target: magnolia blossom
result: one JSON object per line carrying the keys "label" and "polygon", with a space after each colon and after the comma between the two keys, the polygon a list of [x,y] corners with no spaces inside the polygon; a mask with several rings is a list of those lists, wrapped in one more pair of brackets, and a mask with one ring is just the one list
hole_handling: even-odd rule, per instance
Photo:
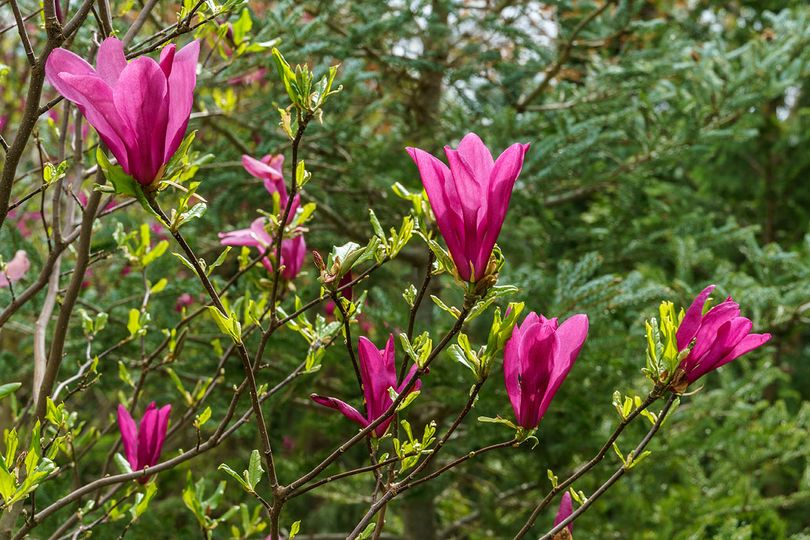
{"label": "magnolia blossom", "polygon": [[[158,409],[153,401],[147,408],[140,422],[137,426],[127,409],[122,405],[118,405],[118,423],[125,455],[133,471],[137,471],[157,464],[166,436],[168,422],[171,411],[171,405],[166,405]],[[138,482],[145,483],[148,477],[139,477]]]}
{"label": "magnolia blossom", "polygon": [[18,281],[26,274],[30,267],[30,263],[27,254],[24,250],[18,250],[12,260],[8,262],[4,268],[0,268],[0,288],[5,288]]}
{"label": "magnolia blossom", "polygon": [[[280,154],[275,156],[271,155],[267,155],[260,159],[256,159],[248,155],[242,155],[242,162],[243,166],[248,173],[257,178],[263,180],[265,188],[271,196],[275,193],[279,193],[279,201],[282,212],[288,203],[289,197],[282,173],[284,160],[284,156]],[[296,211],[300,205],[300,195],[296,194],[293,200],[288,219],[288,224],[295,215]]]}
{"label": "magnolia blossom", "polygon": [[193,103],[193,93],[196,82],[196,69],[200,44],[195,40],[177,52],[173,43],[162,49],[159,62],[144,55],[128,62],[125,57],[122,42],[112,37],[104,40],[99,47],[95,69],[79,56],[65,49],[57,48],[50,54],[46,63],[46,75],[50,82],[62,96],[75,103],[109,149],[125,172],[146,186],[160,179],[166,164],[174,154],[183,140]]}
{"label": "magnolia blossom", "polygon": [[506,388],[519,426],[528,429],[537,427],[557,391],[572,367],[586,339],[588,330],[588,317],[583,314],[574,315],[558,327],[557,318],[547,319],[543,316],[532,312],[524,320],[522,325],[515,325],[513,332],[504,349],[504,374]]}
{"label": "magnolia blossom", "polygon": [[16,220],[15,223],[18,231],[23,238],[29,238],[32,234],[32,226],[39,222],[40,218],[39,212],[29,211],[18,214],[16,210],[10,210],[7,217],[11,220]]}
{"label": "magnolia blossom", "polygon": [[[570,516],[573,512],[572,498],[569,492],[567,490],[563,495],[560,504],[559,509],[554,521],[554,528]],[[573,522],[572,522],[554,536],[552,540],[573,540]]]}
{"label": "magnolia blossom", "polygon": [[[244,246],[255,247],[262,253],[273,249],[274,241],[265,228],[266,220],[263,216],[254,220],[249,228],[218,234],[222,245],[233,246]],[[281,273],[282,277],[287,280],[292,280],[301,272],[306,254],[306,245],[302,234],[282,241],[281,258],[281,263],[284,267]],[[266,255],[261,261],[269,273],[273,271],[272,263]]]}
{"label": "magnolia blossom", "polygon": [[[740,306],[729,297],[703,315],[703,311],[709,296],[716,286],[711,284],[699,294],[688,309],[676,333],[678,350],[683,351],[693,344],[687,356],[681,361],[679,368],[682,372],[681,378],[685,378],[687,385],[692,383],[707,373],[761,346],[771,338],[771,334],[750,334],[753,324],[749,319],[740,316]],[[675,380],[676,384],[684,382]]]}
{"label": "magnolia blossom", "polygon": [[406,148],[418,169],[440,231],[443,236],[460,277],[466,281],[478,281],[485,275],[495,243],[500,232],[509,205],[512,189],[521,170],[528,144],[515,143],[508,148],[494,161],[488,149],[476,134],[470,132],[462,140],[457,149],[444,148],[450,168],[431,154],[416,148]]}
{"label": "magnolia blossom", "polygon": [[[416,373],[418,367],[414,364],[402,383],[398,386],[393,334],[389,336],[385,350],[378,349],[371,341],[364,337],[360,338],[358,344],[360,376],[362,383],[365,401],[366,416],[362,415],[357,409],[339,399],[312,394],[310,398],[319,404],[337,410],[347,418],[363,427],[370,425],[373,421],[384,414],[393,402],[388,389],[393,388],[397,393],[401,393]],[[377,426],[373,432],[376,437],[382,437],[393,419],[392,415]],[[421,386],[421,381],[417,381],[408,393],[418,390]]]}
{"label": "magnolia blossom", "polygon": [[194,303],[194,298],[188,293],[182,293],[177,299],[175,303],[175,311],[180,312]]}

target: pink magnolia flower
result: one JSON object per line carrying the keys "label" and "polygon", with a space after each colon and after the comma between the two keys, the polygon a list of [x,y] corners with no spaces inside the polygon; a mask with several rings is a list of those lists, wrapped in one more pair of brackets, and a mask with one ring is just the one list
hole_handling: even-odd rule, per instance
{"label": "pink magnolia flower", "polygon": [[[418,367],[414,364],[401,385],[397,385],[397,369],[395,355],[393,335],[390,335],[384,350],[377,349],[375,345],[367,338],[361,337],[358,342],[360,373],[363,389],[367,413],[365,417],[352,406],[339,399],[312,394],[311,399],[321,405],[337,410],[347,418],[363,427],[367,426],[383,414],[393,404],[388,388],[394,388],[397,393],[401,393],[416,373]],[[376,437],[382,437],[393,419],[393,415],[378,425],[373,432]],[[418,390],[421,386],[421,381],[417,381],[409,393]]]}
{"label": "pink magnolia flower", "polygon": [[522,325],[515,325],[513,332],[504,349],[504,374],[506,388],[519,426],[528,429],[537,427],[559,388],[572,367],[586,339],[588,330],[588,317],[583,314],[574,315],[558,327],[557,318],[548,319],[531,311],[524,320]]}
{"label": "pink magnolia flower", "polygon": [[182,293],[177,299],[175,305],[175,310],[178,312],[182,312],[186,308],[193,304],[194,298],[188,293]]}
{"label": "pink magnolia flower", "polygon": [[740,316],[740,306],[729,297],[703,315],[703,311],[710,293],[714,290],[715,285],[710,285],[699,294],[688,309],[676,333],[677,349],[682,352],[694,341],[693,346],[687,357],[682,360],[679,367],[683,372],[688,386],[704,375],[761,346],[771,339],[771,334],[750,334],[753,324],[749,319]]}
{"label": "pink magnolia flower", "polygon": [[58,47],[49,56],[46,65],[46,74],[50,82],[62,96],[75,103],[108,147],[124,171],[143,185],[149,185],[161,177],[166,164],[178,148],[185,134],[193,102],[193,92],[196,82],[196,68],[200,45],[196,40],[177,52],[173,43],[162,49],[159,62],[143,55],[127,63],[122,42],[115,38],[106,38],[98,50],[96,70],[78,55]]}
{"label": "pink magnolia flower", "polygon": [[[260,252],[264,252],[273,246],[273,239],[265,228],[266,221],[263,216],[254,220],[249,228],[218,234],[222,245],[235,246],[247,246],[257,248]],[[287,280],[292,280],[299,274],[303,266],[306,255],[306,245],[302,234],[282,241],[281,265],[285,266],[281,273],[282,277]],[[272,263],[268,257],[263,257],[261,262],[269,272],[273,271]]]}
{"label": "pink magnolia flower", "polygon": [[30,263],[27,254],[24,250],[18,250],[13,258],[6,265],[4,269],[0,269],[0,288],[9,287],[11,283],[14,283],[18,281],[26,274],[30,267]]}
{"label": "pink magnolia flower", "polygon": [[[567,490],[563,495],[560,504],[559,509],[554,521],[554,528],[570,516],[573,512],[572,498],[569,492]],[[573,522],[571,522],[562,530],[553,537],[553,540],[573,540]]]}
{"label": "pink magnolia flower", "polygon": [[8,217],[11,219],[16,219],[15,225],[16,225],[18,231],[23,238],[29,238],[32,234],[32,226],[37,224],[40,220],[40,216],[38,212],[29,211],[18,214],[16,210],[12,210],[8,212]]}
{"label": "pink magnolia flower", "polygon": [[[242,162],[243,166],[248,173],[257,178],[263,180],[264,186],[268,193],[272,195],[277,192],[279,196],[280,205],[282,213],[288,203],[289,197],[282,173],[283,171],[284,156],[280,154],[275,156],[271,155],[267,155],[260,159],[256,159],[248,155],[242,155]],[[291,221],[300,205],[300,195],[296,194],[292,204],[288,220],[288,224]]]}
{"label": "pink magnolia flower", "polygon": [[[135,423],[127,409],[122,405],[118,405],[118,423],[125,455],[133,471],[137,471],[157,464],[166,436],[168,422],[171,411],[171,405],[166,405],[158,409],[152,401],[147,408],[138,426]],[[139,483],[147,483],[148,476],[138,478]]]}
{"label": "pink magnolia flower", "polygon": [[508,148],[494,161],[488,149],[476,134],[470,132],[462,140],[457,150],[445,146],[449,167],[431,154],[416,148],[406,148],[418,169],[440,231],[445,240],[460,277],[466,281],[477,281],[485,275],[492,251],[504,221],[514,184],[521,170],[528,144],[515,143]]}

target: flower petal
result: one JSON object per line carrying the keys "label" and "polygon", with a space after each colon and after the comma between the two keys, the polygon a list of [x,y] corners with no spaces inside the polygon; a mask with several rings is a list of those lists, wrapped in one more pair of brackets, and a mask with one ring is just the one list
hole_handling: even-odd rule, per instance
{"label": "flower petal", "polygon": [[709,285],[693,300],[677,330],[676,334],[676,338],[679,351],[686,349],[689,344],[694,337],[700,325],[703,315],[703,310],[709,296],[716,286],[714,285]]}
{"label": "flower petal", "polygon": [[195,40],[184,47],[174,55],[171,73],[168,77],[169,98],[168,113],[168,121],[166,129],[164,162],[168,162],[181,143],[185,134],[194,100],[194,90],[196,83],[196,72],[200,46],[199,42]]}
{"label": "flower petal", "polygon": [[557,331],[557,349],[554,363],[548,376],[549,380],[538,411],[539,416],[538,420],[545,415],[552,400],[571,370],[588,335],[588,315],[578,314],[570,318],[560,325]]}
{"label": "flower petal", "polygon": [[12,260],[8,262],[4,271],[0,273],[0,287],[6,287],[22,278],[30,268],[30,263],[27,254],[24,250],[18,250]]}
{"label": "flower petal", "polygon": [[150,464],[151,455],[156,442],[158,430],[157,427],[157,416],[158,414],[155,402],[151,402],[147,407],[141,420],[138,427],[138,443],[137,447],[138,465],[137,469],[139,470]]}
{"label": "flower petal", "polygon": [[295,279],[301,271],[306,257],[306,245],[303,234],[290,239],[284,239],[282,242],[282,263],[284,267],[282,274],[283,278],[289,281]]}
{"label": "flower petal", "polygon": [[97,71],[98,75],[111,87],[115,86],[122,72],[127,65],[127,61],[124,54],[123,43],[115,37],[109,37],[102,42],[99,48],[96,61]]}
{"label": "flower petal", "polygon": [[167,81],[159,65],[153,59],[146,57],[139,57],[128,64],[119,77],[118,83],[113,90],[115,106],[135,137],[135,143],[128,148],[130,174],[143,185],[147,185],[154,181],[164,162],[164,150],[168,112],[167,107]]}
{"label": "flower petal", "polygon": [[507,342],[504,349],[504,358],[503,363],[505,386],[518,424],[521,424],[520,412],[521,410],[521,396],[522,392],[520,382],[520,368],[521,360],[519,355],[520,343],[522,338],[520,326],[516,324],[510,338]]}
{"label": "flower petal", "polygon": [[348,419],[364,427],[368,426],[368,421],[353,407],[339,399],[331,397],[326,397],[315,394],[311,394],[311,399],[321,405],[338,411]]}
{"label": "flower petal", "polygon": [[738,317],[740,313],[740,309],[738,304],[731,300],[727,300],[713,307],[702,319],[699,327],[695,335],[695,344],[687,359],[691,362],[698,362],[714,347],[720,328],[726,323]]}
{"label": "flower petal", "polygon": [[[562,497],[557,515],[556,516],[553,525],[555,527],[570,516],[573,512],[572,498],[569,491],[566,491]],[[568,529],[569,533],[573,533],[573,522],[568,524],[566,528]]]}
{"label": "flower petal", "polygon": [[244,169],[253,176],[260,179],[276,179],[283,180],[282,171],[273,167],[263,160],[259,160],[244,153],[241,158]]}
{"label": "flower petal", "polygon": [[162,48],[160,53],[159,62],[161,69],[164,73],[168,80],[169,77],[172,71],[174,59],[176,52],[176,44],[171,43]]}
{"label": "flower petal", "polygon": [[461,203],[453,181],[450,169],[442,162],[430,154],[420,149],[410,147],[406,149],[419,170],[420,176],[441,233],[444,238],[460,276],[466,280],[470,279],[469,261],[464,258],[464,223],[459,212],[461,208]]}
{"label": "flower petal", "polygon": [[172,406],[168,404],[159,409],[156,416],[156,431],[154,443],[150,450],[148,465],[153,466],[158,463],[162,449],[166,436],[169,418],[171,412]]}
{"label": "flower petal", "polygon": [[390,399],[388,388],[396,385],[396,380],[392,381],[385,367],[385,361],[383,355],[386,351],[378,349],[375,344],[365,337],[359,337],[358,344],[359,368],[369,420],[373,420],[387,409]]}
{"label": "flower petal", "polygon": [[117,418],[125,455],[133,471],[138,469],[138,460],[137,456],[138,450],[138,430],[135,423],[127,409],[123,405],[119,405],[117,411]]}
{"label": "flower petal", "polygon": [[68,100],[74,102],[90,124],[95,128],[103,142],[107,145],[119,164],[126,172],[131,174],[127,148],[134,141],[134,137],[128,125],[118,112],[114,101],[113,90],[89,65],[74,54],[63,49],[55,49],[48,58],[46,65],[46,73],[51,84]]}
{"label": "flower petal", "polygon": [[509,206],[514,185],[521,171],[525,155],[531,145],[516,143],[505,150],[496,160],[488,181],[487,206],[486,217],[479,232],[479,246],[474,263],[477,272],[483,273],[487,265],[494,246],[502,228]]}

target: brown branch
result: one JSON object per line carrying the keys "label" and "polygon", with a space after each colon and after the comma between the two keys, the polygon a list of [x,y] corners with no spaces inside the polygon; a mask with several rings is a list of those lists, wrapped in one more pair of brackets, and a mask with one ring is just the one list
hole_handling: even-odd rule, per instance
{"label": "brown branch", "polygon": [[608,8],[615,0],[606,0],[603,5],[592,12],[578,23],[565,43],[557,59],[546,71],[543,79],[536,89],[530,93],[522,100],[515,105],[516,112],[524,112],[529,104],[539,96],[543,94],[553,79],[561,70],[569,58],[576,39],[580,32],[591,22]]}
{"label": "brown branch", "polygon": [[644,401],[622,420],[594,457],[582,466],[568,478],[551,489],[541,502],[536,506],[527,521],[514,538],[514,540],[519,540],[530,531],[539,515],[548,505],[555,496],[566,489],[574,482],[596,466],[604,457],[627,426],[636,418],[659,398],[661,394],[661,389],[655,388]]}
{"label": "brown branch", "polygon": [[655,422],[648,432],[639,444],[628,456],[628,460],[630,466],[624,464],[601,486],[574,512],[545,534],[540,540],[550,540],[553,536],[571,523],[581,515],[613,485],[625,474],[629,471],[632,466],[632,460],[641,455],[646,447],[660,428],[667,416],[670,409],[678,397],[676,394],[671,394],[669,398],[659,414]]}

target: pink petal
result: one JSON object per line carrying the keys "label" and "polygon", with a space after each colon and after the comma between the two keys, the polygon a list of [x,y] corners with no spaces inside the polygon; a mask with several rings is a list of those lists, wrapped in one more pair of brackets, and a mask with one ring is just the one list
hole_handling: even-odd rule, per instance
{"label": "pink petal", "polygon": [[[570,492],[566,491],[562,497],[560,504],[559,509],[554,521],[554,528],[570,516],[573,512],[572,498]],[[573,533],[573,522],[566,527],[570,533]]]}
{"label": "pink petal", "polygon": [[122,72],[127,65],[127,61],[124,54],[123,43],[115,37],[109,37],[102,42],[98,50],[96,62],[98,75],[111,87],[115,86]]}
{"label": "pink petal", "polygon": [[150,464],[151,454],[156,442],[158,432],[157,425],[157,419],[158,413],[155,402],[151,402],[147,407],[138,427],[138,443],[137,447],[138,465],[137,469],[139,470]]}
{"label": "pink petal", "polygon": [[[416,364],[413,364],[406,374],[405,378],[398,388],[396,388],[397,393],[401,393],[407,387],[411,380],[417,375],[418,367]],[[416,381],[411,389],[408,393],[420,390],[422,385],[422,379]]]}
{"label": "pink petal", "polygon": [[70,51],[62,48],[55,48],[48,57],[46,63],[46,76],[51,84],[55,87],[57,91],[67,99],[74,102],[78,102],[78,95],[73,92],[72,87],[63,87],[63,82],[57,78],[62,73],[68,73],[77,76],[98,76],[93,67],[82,58]]}
{"label": "pink petal", "polygon": [[396,385],[396,380],[392,386],[391,378],[385,367],[385,361],[383,357],[384,350],[379,349],[368,339],[364,337],[359,337],[358,344],[359,367],[368,416],[372,420],[386,410],[390,400],[388,393],[388,388]]}
{"label": "pink petal", "polygon": [[128,64],[121,74],[113,93],[115,105],[135,137],[135,144],[129,147],[129,163],[131,175],[143,185],[152,183],[164,162],[164,149],[167,120],[167,83],[166,78],[159,66],[153,59],[146,57],[139,57]]}
{"label": "pink petal", "polygon": [[283,180],[282,171],[262,161],[245,154],[242,156],[242,164],[246,171],[253,176],[260,179],[274,179]]}
{"label": "pink petal", "polygon": [[336,398],[320,396],[316,394],[312,394],[310,399],[321,405],[338,411],[348,419],[364,427],[368,426],[368,421],[353,407],[342,401]]}
{"label": "pink petal", "polygon": [[476,271],[483,273],[503,225],[509,205],[514,185],[522,169],[523,162],[530,145],[526,144],[515,143],[505,150],[498,158],[495,163],[488,181],[487,212],[484,226],[480,232],[479,247],[475,261]]}
{"label": "pink petal", "polygon": [[471,132],[464,136],[459,145],[456,151],[465,165],[478,177],[485,181],[489,179],[494,163],[493,159],[489,150],[477,134]]}
{"label": "pink petal", "polygon": [[150,449],[148,465],[153,466],[158,463],[163,445],[165,441],[169,418],[172,407],[170,404],[158,409],[156,417],[156,432],[153,446]]}
{"label": "pink petal", "polygon": [[[710,371],[712,371],[761,346],[771,339],[771,334],[749,334],[741,339],[719,359],[708,359],[705,363],[702,361],[692,370],[687,372],[688,379],[690,383],[698,379]],[[738,338],[740,333],[747,333],[752,327],[751,323],[747,319],[741,318],[740,319],[748,322],[740,324],[736,331],[736,336],[729,336],[729,340]]]}
{"label": "pink petal", "polygon": [[20,280],[27,272],[30,268],[30,263],[27,254],[24,250],[18,250],[12,260],[8,262],[4,271],[0,273],[0,288],[9,286],[9,284]]}
{"label": "pink petal", "polygon": [[123,405],[119,405],[117,417],[123,447],[125,455],[133,471],[139,469],[138,464],[138,431],[135,423],[127,409]]}
{"label": "pink petal", "polygon": [[281,275],[288,281],[295,279],[301,271],[306,258],[306,245],[303,234],[290,239],[286,239],[282,241],[282,263],[285,267]]}
{"label": "pink petal", "polygon": [[97,131],[101,139],[109,148],[122,168],[130,174],[128,147],[135,142],[134,135],[116,108],[112,88],[93,72],[89,74],[83,72],[72,73],[68,71],[59,71],[63,67],[77,67],[77,63],[72,59],[75,55],[62,49],[55,49],[49,57],[46,66],[46,72],[51,83],[65,98],[75,103],[88,121]]}
{"label": "pink petal", "polygon": [[527,428],[532,428],[538,425],[553,395],[549,396],[549,388],[558,358],[559,341],[555,333],[547,331],[547,325],[539,326],[533,331],[524,329],[523,343],[521,349],[521,355],[523,362],[523,369],[520,374],[521,402],[520,425]]}
{"label": "pink petal", "polygon": [[[560,341],[560,348],[559,353],[564,361],[573,365],[587,337],[589,326],[589,321],[587,315],[583,314],[576,314],[565,321],[557,329],[557,336]],[[556,319],[552,319],[552,324],[556,325]]]}
{"label": "pink petal", "polygon": [[172,71],[176,50],[176,45],[172,43],[165,46],[161,51],[159,59],[159,64],[167,79],[167,81]]}
{"label": "pink petal", "polygon": [[166,129],[164,161],[168,162],[174,154],[183,140],[194,101],[194,90],[196,83],[196,71],[200,47],[199,42],[195,40],[184,47],[174,55],[171,73],[168,79],[169,97],[168,116],[168,123]]}
{"label": "pink petal", "polygon": [[687,360],[700,360],[713,347],[717,339],[717,335],[722,325],[739,316],[740,312],[739,305],[732,301],[725,301],[712,308],[702,319],[695,336],[695,345],[691,351]]}
{"label": "pink petal", "polygon": [[459,213],[461,209],[460,199],[456,192],[450,170],[444,163],[425,151],[415,148],[406,149],[418,168],[422,182],[434,213],[440,231],[443,236],[461,277],[466,280],[470,279],[469,264],[464,255],[464,223]]}
{"label": "pink petal", "polygon": [[772,336],[769,332],[762,334],[749,334],[738,343],[721,361],[716,364],[717,368],[756,349],[768,342]]}
{"label": "pink petal", "polygon": [[709,285],[693,300],[677,330],[676,335],[676,339],[679,351],[686,349],[689,344],[694,337],[700,325],[703,315],[703,310],[709,296],[716,286],[714,285]]}
{"label": "pink petal", "polygon": [[519,356],[520,343],[522,338],[521,331],[519,325],[515,325],[511,337],[507,342],[504,349],[504,358],[503,362],[505,386],[516,418],[520,425],[521,398],[520,375],[520,370],[521,360]]}

